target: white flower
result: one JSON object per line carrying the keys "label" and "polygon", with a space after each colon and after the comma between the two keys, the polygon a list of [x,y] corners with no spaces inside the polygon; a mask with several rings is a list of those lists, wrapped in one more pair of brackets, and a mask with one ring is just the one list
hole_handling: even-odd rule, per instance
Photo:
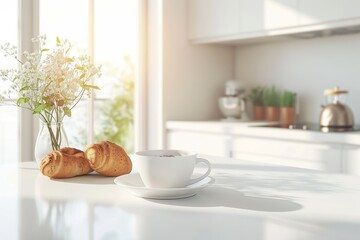
{"label": "white flower", "polygon": [[[40,114],[40,118],[46,122],[55,121],[59,122],[66,116],[71,116],[71,109],[75,107],[84,94],[90,95],[90,90],[99,88],[90,84],[101,75],[99,67],[94,66],[87,55],[74,56],[70,54],[72,46],[68,40],[64,40],[56,39],[56,47],[51,50],[46,48],[46,36],[40,36],[31,40],[39,45],[39,50],[32,52],[23,52],[20,60],[17,56],[17,48],[8,43],[1,46],[5,56],[11,56],[21,63],[18,70],[12,69],[4,69],[0,70],[0,78],[5,81],[12,82],[12,91],[18,93],[19,97],[16,102],[18,106],[26,108],[30,110],[35,114]],[[0,94],[0,100],[4,99],[4,94]]]}

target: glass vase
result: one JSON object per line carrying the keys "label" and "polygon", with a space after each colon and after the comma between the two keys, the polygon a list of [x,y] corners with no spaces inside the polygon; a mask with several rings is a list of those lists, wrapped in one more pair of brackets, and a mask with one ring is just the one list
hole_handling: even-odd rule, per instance
{"label": "glass vase", "polygon": [[68,145],[68,140],[62,122],[55,123],[51,123],[41,122],[41,125],[37,136],[34,154],[35,152],[35,160],[39,165],[41,161],[44,156],[45,156],[49,153],[55,150],[59,150],[60,148],[67,147]]}

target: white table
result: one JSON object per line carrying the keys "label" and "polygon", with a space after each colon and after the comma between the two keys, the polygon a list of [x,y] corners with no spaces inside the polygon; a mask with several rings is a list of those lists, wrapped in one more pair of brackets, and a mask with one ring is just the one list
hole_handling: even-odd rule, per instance
{"label": "white table", "polygon": [[204,189],[195,196],[186,199],[170,200],[149,200],[136,197],[113,183],[113,178],[102,177],[95,174],[68,179],[52,180],[42,175],[33,163],[23,163],[17,166],[0,166],[0,239],[127,239],[276,239],[327,239],[360,239],[360,178],[355,176],[330,174],[294,168],[269,165],[222,158],[207,157],[213,164],[212,176],[216,179],[216,183]]}

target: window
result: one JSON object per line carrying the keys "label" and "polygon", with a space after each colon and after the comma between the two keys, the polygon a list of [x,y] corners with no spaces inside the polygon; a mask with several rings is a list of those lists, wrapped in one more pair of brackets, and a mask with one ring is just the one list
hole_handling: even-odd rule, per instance
{"label": "window", "polygon": [[[72,111],[72,117],[65,120],[64,125],[71,146],[83,149],[89,144],[103,140],[108,140],[123,146],[127,152],[134,152],[134,81],[138,76],[139,17],[141,1],[127,0],[64,0],[60,1],[54,0],[44,0],[30,1],[24,0],[14,1],[0,0],[0,28],[7,29],[6,34],[0,35],[0,44],[8,42],[15,44],[19,42],[28,44],[33,36],[46,34],[48,44],[55,43],[56,37],[70,40],[79,52],[85,52],[92,57],[96,65],[102,65],[102,77],[94,84],[99,86],[101,90],[94,93],[89,99],[84,97]],[[21,161],[31,160],[30,152],[34,145],[37,133],[36,127],[30,113],[22,118],[19,112],[19,108],[11,106],[0,106],[0,163],[18,161],[19,157],[15,153],[19,152],[20,142],[30,148],[25,151],[30,158]],[[18,125],[32,130],[26,132],[27,140],[22,140],[20,128]],[[8,62],[0,57],[1,66],[9,67]],[[17,36],[19,20],[22,24],[20,30],[22,38]],[[26,11],[26,20],[22,19],[21,11]],[[0,81],[0,91],[4,90],[6,86]],[[21,9],[19,15],[18,7],[22,5]],[[33,142],[28,142],[32,135]]]}
{"label": "window", "polygon": [[71,118],[66,119],[65,126],[70,145],[83,149],[90,143],[108,140],[123,146],[128,152],[132,152],[134,148],[133,116],[134,108],[134,79],[137,71],[138,39],[138,1],[130,0],[80,0],[76,1],[68,0],[59,1],[55,0],[40,0],[40,35],[46,34],[48,41],[55,41],[56,37],[67,38],[81,51],[86,51],[93,59],[96,65],[102,65],[102,77],[94,84],[100,87],[101,91],[95,91],[94,95],[89,100],[85,98],[75,107]]}
{"label": "window", "polygon": [[[8,163],[18,161],[18,154],[17,154],[19,146],[19,131],[18,124],[19,110],[17,107],[11,106],[12,104],[11,99],[7,98],[4,106],[0,106],[0,164],[4,163]],[[0,44],[8,42],[16,44],[18,41],[17,29],[18,21],[17,14],[18,6],[17,1],[0,0],[0,29],[7,29],[0,36]],[[3,54],[0,54],[0,65],[5,68],[16,68],[16,62],[10,62],[4,59]],[[7,87],[4,82],[0,80],[0,92],[5,91]]]}

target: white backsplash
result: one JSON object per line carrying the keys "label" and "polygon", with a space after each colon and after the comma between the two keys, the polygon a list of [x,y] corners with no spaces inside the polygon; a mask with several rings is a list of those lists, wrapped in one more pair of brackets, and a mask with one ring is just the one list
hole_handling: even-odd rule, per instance
{"label": "white backsplash", "polygon": [[275,86],[280,89],[285,89],[297,92],[299,99],[300,121],[305,121],[318,122],[321,109],[320,105],[324,103],[325,99],[323,95],[324,90],[338,86],[343,89],[350,91],[347,99],[347,103],[354,113],[355,121],[358,125],[360,122],[360,34],[352,35],[329,37],[301,40],[292,40],[253,45],[249,45],[237,47],[236,52],[235,75],[237,79],[243,82],[248,89],[259,85],[264,86]]}

